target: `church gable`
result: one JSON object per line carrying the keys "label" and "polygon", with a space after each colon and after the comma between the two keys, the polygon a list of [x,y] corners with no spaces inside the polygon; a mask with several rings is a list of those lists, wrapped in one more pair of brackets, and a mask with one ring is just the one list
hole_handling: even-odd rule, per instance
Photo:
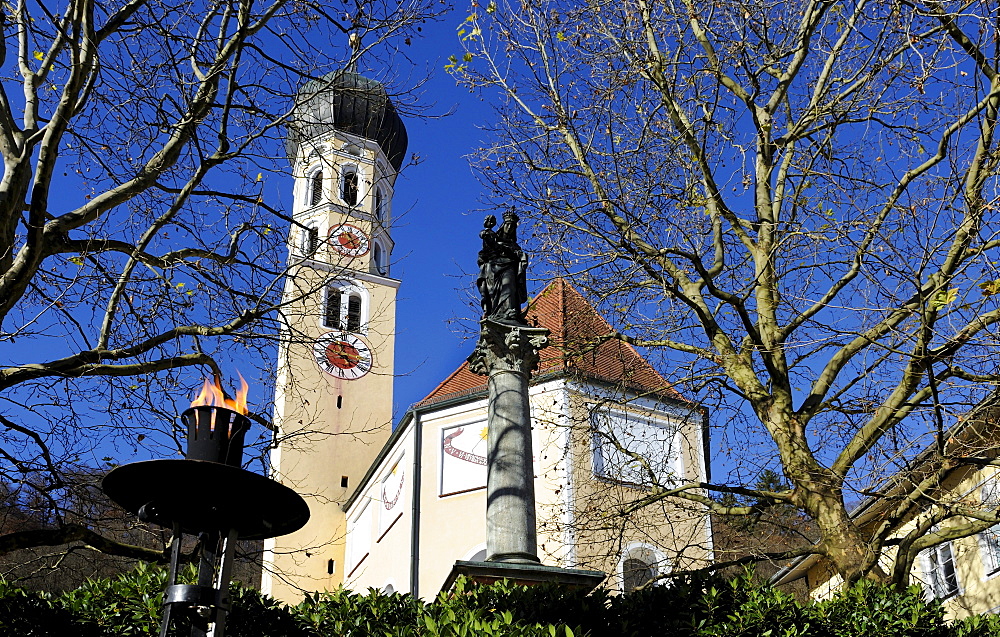
{"label": "church gable", "polygon": [[[550,329],[550,346],[542,350],[539,368],[534,374],[535,380],[558,375],[612,383],[642,394],[651,393],[665,395],[678,400],[684,400],[654,368],[629,344],[616,340],[599,341],[600,337],[613,333],[613,329],[584,297],[570,284],[561,278],[551,283],[530,302],[527,314],[528,323]],[[486,392],[486,377],[474,374],[466,361],[417,405],[424,406]]]}

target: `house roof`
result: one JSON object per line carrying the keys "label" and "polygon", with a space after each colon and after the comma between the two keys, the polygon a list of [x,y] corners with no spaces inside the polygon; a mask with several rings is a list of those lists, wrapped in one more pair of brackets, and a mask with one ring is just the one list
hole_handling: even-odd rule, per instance
{"label": "house roof", "polygon": [[[615,333],[613,329],[579,291],[563,279],[556,279],[541,291],[528,305],[527,322],[550,329],[550,345],[540,352],[540,363],[534,377],[561,375],[613,383],[640,393],[653,393],[688,402],[629,344],[616,339],[600,341],[600,337]],[[486,392],[486,377],[475,374],[469,368],[468,361],[464,363],[415,406],[420,407]]]}
{"label": "house roof", "polygon": [[[931,462],[942,457],[973,459],[977,457],[984,461],[995,457],[1000,446],[995,431],[995,424],[1000,418],[1000,390],[994,390],[966,414],[958,419],[944,434],[943,451],[937,440],[924,448],[910,463],[906,470],[892,474],[885,480],[851,511],[849,515],[859,526],[878,520],[884,509],[894,504],[901,495],[916,487],[934,468]],[[773,575],[769,581],[772,585],[779,586],[804,577],[824,556],[814,553],[795,558],[786,566]],[[981,466],[973,463],[955,469]]]}

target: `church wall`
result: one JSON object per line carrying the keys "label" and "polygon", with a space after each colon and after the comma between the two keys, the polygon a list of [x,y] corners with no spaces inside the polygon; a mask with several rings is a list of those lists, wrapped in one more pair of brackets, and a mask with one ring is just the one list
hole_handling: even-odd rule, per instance
{"label": "church wall", "polygon": [[[283,325],[274,420],[279,429],[278,446],[270,457],[275,477],[304,496],[312,510],[309,523],[298,532],[266,542],[262,590],[285,601],[299,601],[302,591],[332,589],[344,581],[346,521],[341,505],[350,496],[391,433],[396,291],[399,282],[373,272],[372,251],[354,256],[334,250],[328,240],[330,231],[346,222],[371,237],[385,230],[373,218],[369,193],[378,154],[365,146],[349,157],[339,150],[344,140],[329,139],[324,145],[326,155],[313,161],[330,172],[324,183],[324,200],[318,205],[306,205],[307,168],[297,168],[295,214],[297,223],[315,227],[319,240],[315,252],[306,248],[307,230],[294,224],[289,235],[290,265],[284,292]],[[326,288],[330,285],[344,286],[344,313],[351,293],[358,292],[362,298],[361,325],[350,331],[328,327]],[[345,160],[355,163],[359,172],[361,200],[356,208],[347,209],[337,200],[335,168]],[[327,347],[336,341],[356,345],[364,362],[346,374],[331,365]]]}
{"label": "church wall", "polygon": [[[430,598],[439,591],[455,561],[470,559],[486,546],[486,502],[485,431],[488,401],[481,399],[470,403],[422,415],[423,437],[423,475],[421,500],[420,596]],[[553,536],[542,520],[558,508],[559,496],[556,483],[549,478],[562,454],[560,447],[562,436],[537,425],[533,429],[532,442],[535,459],[536,514],[539,520],[538,533],[539,556],[544,563],[558,565],[562,547],[561,536]],[[530,387],[530,398],[533,423],[539,422],[537,415],[544,405],[558,400],[564,384],[560,381]]]}
{"label": "church wall", "polygon": [[[607,514],[649,492],[595,476],[590,412],[597,406],[608,406],[598,387],[582,387],[560,380],[531,387],[539,556],[544,564],[602,569],[612,576],[606,585],[620,589],[624,554],[657,560],[664,569],[695,566],[710,554],[706,512],[700,508],[666,504],[645,507],[625,520]],[[483,559],[477,552],[485,547],[485,429],[487,402],[483,399],[419,414],[409,426],[422,427],[420,515],[419,595],[425,599],[436,595],[456,560]],[[395,591],[409,590],[411,513],[409,508],[381,540],[377,520],[386,499],[381,485],[402,449],[412,450],[409,434],[397,442],[346,515],[351,520],[364,513],[372,522],[352,525],[353,532],[360,528],[366,535],[355,542],[353,533],[347,543],[347,570],[353,569],[351,554],[358,555],[356,546],[367,546],[370,550],[346,582],[351,589],[383,588],[390,583]],[[683,411],[643,400],[633,401],[630,409],[680,424],[679,440],[683,445],[685,478],[701,478],[700,413],[688,419]]]}
{"label": "church wall", "polygon": [[[535,485],[539,556],[545,564],[573,567],[597,568],[613,575],[609,585],[619,587],[623,554],[641,548],[652,548],[664,568],[701,566],[711,553],[710,532],[704,508],[666,503],[647,507],[622,520],[606,515],[616,507],[646,495],[646,491],[595,476],[590,411],[603,400],[595,400],[596,387],[570,389],[565,380],[532,387],[531,396],[536,475]],[[485,451],[485,440],[469,445],[462,437],[480,430],[486,419],[486,400],[423,416],[425,444],[423,457],[424,483],[421,519],[420,594],[425,597],[437,592],[455,560],[466,558],[485,541],[485,466],[478,481],[470,477],[466,485],[442,477],[442,463],[453,462],[443,450],[443,441],[461,427],[465,431],[450,442],[461,451]],[[701,414],[675,408],[666,419],[677,423],[687,479],[702,479]],[[644,405],[643,413],[668,409],[651,401],[632,401]]]}
{"label": "church wall", "polygon": [[[410,560],[411,546],[414,457],[414,428],[411,423],[407,432],[398,439],[371,478],[363,495],[356,498],[346,513],[350,530],[348,536],[345,587],[363,592],[369,588],[398,592],[410,592]],[[359,523],[362,515],[370,516],[368,523]],[[363,537],[359,537],[358,528],[368,533]]]}
{"label": "church wall", "polygon": [[652,492],[629,481],[630,467],[601,467],[598,458],[602,438],[594,434],[594,414],[609,411],[630,413],[672,427],[674,444],[680,447],[683,478],[687,480],[703,480],[704,476],[700,412],[678,407],[674,404],[646,399],[624,400],[602,388],[579,386],[571,394],[568,422],[570,427],[567,457],[573,479],[573,491],[567,533],[572,533],[576,544],[574,566],[602,570],[613,577],[605,584],[614,589],[621,589],[622,564],[627,556],[654,563],[657,574],[704,565],[711,555],[711,535],[707,511],[700,505],[681,503],[674,499],[661,500],[639,507],[634,507]]}
{"label": "church wall", "polygon": [[538,469],[536,479],[537,505],[538,555],[544,564],[566,567],[575,567],[576,536],[570,524],[574,486],[570,479],[571,462],[567,451],[570,440],[570,428],[566,426],[570,401],[569,385],[564,379],[546,385],[547,390],[538,394],[532,402],[533,425],[537,433],[537,443]]}
{"label": "church wall", "polygon": [[486,400],[480,400],[464,405],[422,415],[420,424],[423,430],[422,479],[420,524],[419,595],[427,600],[436,595],[456,560],[463,559],[486,541],[485,500],[485,463],[486,443],[482,434],[486,425]]}

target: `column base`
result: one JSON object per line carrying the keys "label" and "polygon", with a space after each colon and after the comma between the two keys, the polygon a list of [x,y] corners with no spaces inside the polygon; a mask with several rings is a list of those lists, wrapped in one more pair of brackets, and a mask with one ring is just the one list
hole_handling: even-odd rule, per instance
{"label": "column base", "polygon": [[593,590],[605,580],[606,574],[600,571],[581,569],[570,569],[543,565],[539,563],[508,562],[488,561],[484,562],[456,561],[441,590],[451,591],[460,575],[478,584],[489,584],[505,579],[521,585],[535,585],[547,583],[555,584],[572,589],[580,589]]}
{"label": "column base", "polygon": [[500,553],[489,556],[485,561],[489,563],[505,563],[528,564],[541,564],[538,557],[528,553],[516,552],[514,553]]}

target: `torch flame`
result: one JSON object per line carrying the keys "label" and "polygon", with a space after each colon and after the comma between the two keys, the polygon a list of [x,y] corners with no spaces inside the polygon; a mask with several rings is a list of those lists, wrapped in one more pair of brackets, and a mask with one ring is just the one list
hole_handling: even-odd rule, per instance
{"label": "torch flame", "polygon": [[190,406],[192,407],[205,406],[223,407],[244,415],[248,414],[247,402],[248,384],[239,372],[237,372],[240,382],[240,387],[236,393],[236,399],[228,398],[220,384],[216,383],[214,379],[206,378],[200,392]]}

